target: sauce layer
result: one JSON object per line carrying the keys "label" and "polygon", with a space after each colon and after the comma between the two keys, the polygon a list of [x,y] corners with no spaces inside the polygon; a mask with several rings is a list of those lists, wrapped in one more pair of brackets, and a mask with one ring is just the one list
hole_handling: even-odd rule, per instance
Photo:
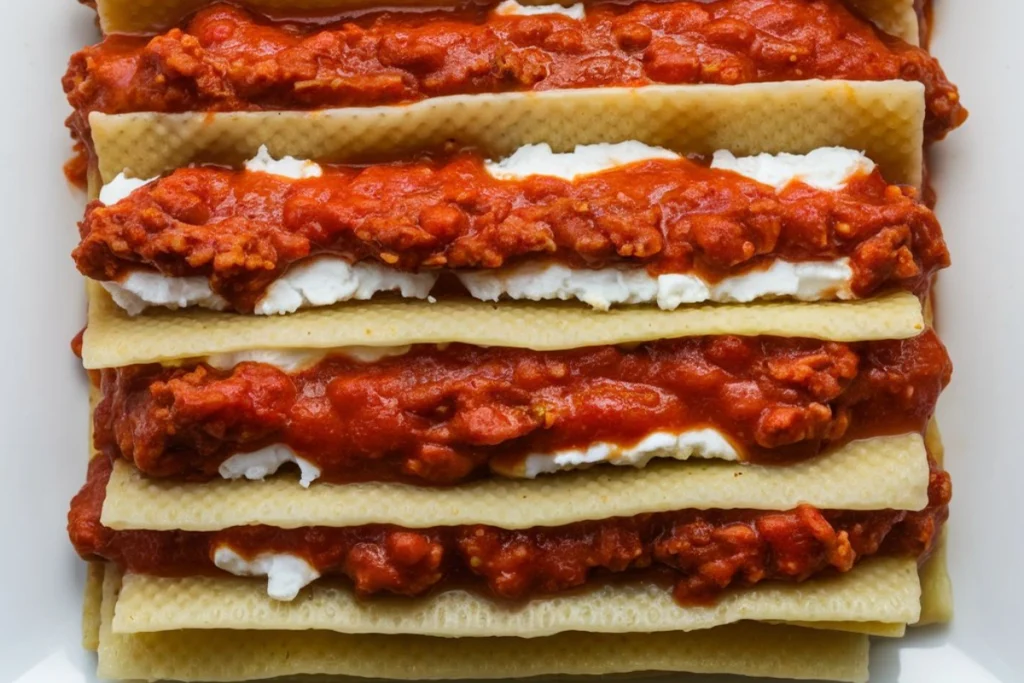
{"label": "sauce layer", "polygon": [[414,161],[366,166],[324,166],[320,177],[290,178],[269,173],[208,167],[182,169],[137,190],[112,206],[92,202],[80,227],[81,241],[73,256],[81,273],[96,280],[117,281],[136,271],[158,272],[167,277],[206,277],[213,292],[239,312],[252,313],[268,288],[295,264],[316,256],[332,256],[351,262],[370,261],[403,271],[493,269],[530,260],[553,260],[573,268],[639,267],[652,274],[693,274],[710,283],[770,266],[775,261],[799,262],[850,259],[852,295],[865,298],[887,287],[920,290],[935,272],[950,261],[937,219],[910,187],[888,185],[877,170],[853,176],[839,189],[819,189],[796,180],[781,189],[690,159],[651,159],[568,180],[544,174],[517,179],[495,178],[480,155],[468,151]]}
{"label": "sauce layer", "polygon": [[150,364],[101,371],[102,400],[95,411],[95,446],[110,458],[127,458],[149,476],[197,479],[216,478],[221,464],[235,454],[282,443],[319,469],[324,481],[404,481],[423,484],[451,484],[487,475],[490,469],[507,472],[528,455],[584,448],[598,442],[633,445],[653,433],[712,428],[724,435],[748,461],[781,462],[811,457],[831,446],[856,438],[922,431],[952,371],[949,356],[932,330],[912,339],[849,344],[766,337],[713,336],[660,341],[627,348],[609,346],[553,352],[462,345],[414,347],[403,355],[367,362],[332,354],[307,368],[290,371],[262,362],[243,362],[223,370],[196,361],[173,368]]}
{"label": "sauce layer", "polygon": [[851,13],[839,0],[693,0],[680,2],[589,5],[582,21],[561,14],[501,15],[481,5],[445,12],[386,12],[355,15],[328,22],[275,22],[223,3],[201,11],[182,27],[153,38],[112,36],[73,55],[63,86],[75,111],[68,124],[79,139],[89,141],[88,114],[94,111],[110,113],[308,109],[399,104],[445,95],[659,84],[724,84],[815,79],[884,80],[897,79],[921,81],[927,90],[927,136],[938,140],[966,119],[958,94],[937,63],[926,51],[879,32],[871,23]]}

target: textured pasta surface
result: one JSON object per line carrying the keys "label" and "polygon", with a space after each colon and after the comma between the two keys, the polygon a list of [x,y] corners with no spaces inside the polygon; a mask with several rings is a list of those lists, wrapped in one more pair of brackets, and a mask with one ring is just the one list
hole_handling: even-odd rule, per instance
{"label": "textured pasta surface", "polygon": [[948,571],[947,556],[947,545],[948,531],[944,530],[936,548],[929,559],[920,570],[920,575],[922,594],[921,616],[916,625],[923,626],[934,624],[948,623],[952,619],[954,610],[952,586]]}
{"label": "textured pasta surface", "polygon": [[[922,597],[922,611],[921,618],[917,625],[926,625],[949,622],[953,616],[954,608],[952,584],[948,571],[947,553],[948,539],[948,529],[944,529],[933,554],[921,569]],[[945,452],[937,422],[934,418],[929,425],[925,437],[925,441],[929,452],[939,465],[943,465]]]}
{"label": "textured pasta surface", "polygon": [[114,632],[163,631],[197,629],[278,630],[330,630],[347,633],[408,634],[451,637],[540,637],[568,631],[605,633],[687,631],[711,628],[743,620],[786,622],[791,620],[914,623],[920,617],[921,591],[916,562],[912,559],[880,558],[865,562],[846,574],[799,583],[769,582],[727,593],[713,605],[680,607],[663,585],[605,585],[594,589],[535,599],[515,605],[463,590],[451,590],[419,599],[401,597],[359,600],[349,588],[319,581],[290,603],[268,598],[265,581],[228,577],[159,578],[141,575],[126,575],[113,624]]}
{"label": "textured pasta surface", "polygon": [[600,313],[570,302],[502,302],[498,304],[467,300],[430,302],[387,299],[310,309],[281,317],[254,316],[189,309],[180,311],[156,310],[131,318],[115,304],[97,282],[89,285],[89,314],[83,349],[85,367],[92,369],[171,360],[253,349],[340,348],[350,346],[401,346],[410,344],[461,342],[471,344],[552,350],[713,334],[768,335],[847,341],[910,338],[924,330],[920,301],[907,291],[861,301],[808,303],[772,302],[737,305],[712,305],[689,307],[670,312],[648,307],[631,307]]}
{"label": "textured pasta surface", "polygon": [[98,676],[116,679],[170,679],[182,681],[239,681],[305,674],[412,680],[519,678],[546,675],[592,675],[647,671],[723,673],[790,679],[820,679],[861,683],[868,680],[868,639],[864,635],[748,622],[707,630],[686,633],[618,634],[567,633],[543,638],[470,638],[450,639],[422,636],[352,635],[323,631],[261,631],[207,630],[136,634],[114,634],[112,623],[121,583],[120,573],[111,569],[105,579]]}
{"label": "textured pasta surface", "polygon": [[97,562],[87,562],[86,567],[86,578],[83,596],[82,637],[82,645],[85,650],[96,651],[99,645],[99,636],[101,620],[101,607],[103,591],[104,573],[104,564]]}
{"label": "textured pasta surface", "polygon": [[789,621],[784,623],[794,626],[799,626],[807,628],[835,630],[856,633],[862,633],[867,635],[888,638],[899,638],[905,635],[908,624],[898,623],[835,621],[823,621],[819,622],[807,621]]}
{"label": "textured pasta surface", "polygon": [[188,483],[148,479],[123,460],[115,464],[102,514],[102,524],[115,529],[134,529],[208,531],[249,524],[294,528],[313,525],[341,527],[380,523],[420,528],[469,524],[485,524],[511,529],[561,525],[579,521],[685,509],[736,509],[787,510],[805,502],[823,509],[866,510],[891,509],[921,510],[927,505],[928,463],[923,441],[917,433],[855,441],[825,456],[781,468],[723,462],[662,462],[639,469],[601,468],[530,480],[493,479],[445,489],[378,483],[340,485],[318,484],[304,490],[291,476],[278,476],[262,481],[223,481]]}
{"label": "textured pasta surface", "polygon": [[849,4],[859,11],[861,15],[872,20],[877,26],[887,33],[899,37],[908,42],[915,45],[920,44],[920,24],[913,0],[848,0]]}
{"label": "textured pasta surface", "polygon": [[648,86],[637,88],[602,88],[438,97],[407,105],[322,110],[310,112],[286,111],[164,114],[146,112],[112,115],[96,112],[89,117],[101,175],[106,183],[122,172],[145,179],[197,161],[236,165],[253,156],[264,143],[275,157],[287,155],[324,161],[359,161],[386,153],[391,158],[452,142],[472,146],[492,156],[506,156],[525,144],[546,142],[561,152],[580,144],[637,140],[687,153],[709,154],[722,148],[744,155],[766,152],[806,153],[818,147],[835,145],[862,150],[878,164],[889,182],[919,185],[921,180],[925,101],[923,84],[907,81],[866,82],[813,80],[735,85]]}

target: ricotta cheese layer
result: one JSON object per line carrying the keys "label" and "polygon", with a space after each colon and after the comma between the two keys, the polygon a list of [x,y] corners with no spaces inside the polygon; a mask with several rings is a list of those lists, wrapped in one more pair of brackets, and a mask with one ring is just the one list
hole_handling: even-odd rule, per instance
{"label": "ricotta cheese layer", "polygon": [[650,146],[637,140],[617,143],[602,143],[576,146],[573,152],[557,153],[546,143],[527,145],[519,148],[510,156],[498,162],[488,161],[484,166],[492,177],[503,180],[517,180],[538,175],[557,177],[571,182],[578,177],[610,170],[619,166],[657,159],[678,159],[681,155],[663,148]]}
{"label": "ricotta cheese layer", "polygon": [[134,271],[121,281],[104,281],[100,283],[110,294],[115,303],[130,315],[138,315],[151,306],[160,306],[172,309],[185,308],[196,306],[216,310],[222,310],[228,307],[228,302],[220,296],[212,291],[207,278],[201,276],[181,277],[170,277],[147,271]]}
{"label": "ricotta cheese layer", "polygon": [[[495,468],[500,475],[517,478],[535,478],[543,474],[579,469],[601,464],[642,468],[654,459],[663,458],[686,460],[691,458],[736,461],[741,456],[723,434],[712,428],[698,428],[676,433],[662,431],[652,433],[634,445],[626,446],[605,442],[597,442],[584,449],[572,449],[546,453],[527,453],[512,466]],[[297,463],[301,473],[300,484],[306,489],[321,476],[321,470],[314,464],[300,457],[288,445],[276,444],[253,452],[236,454],[220,465],[219,473],[223,479],[239,479],[260,480],[273,475],[286,463]]]}
{"label": "ricotta cheese layer", "polygon": [[402,297],[424,299],[428,296],[438,277],[436,272],[411,273],[395,270],[383,264],[372,262],[349,263],[340,258],[321,257],[295,265],[271,284],[255,307],[255,314],[268,315],[292,313],[301,308],[312,306],[326,306],[342,301],[371,299],[377,293],[388,291],[399,291]]}
{"label": "ricotta cheese layer", "polygon": [[252,362],[271,365],[289,373],[298,372],[312,367],[329,355],[339,355],[361,363],[372,363],[384,358],[404,355],[412,349],[408,344],[399,346],[354,346],[329,349],[262,349],[216,354],[201,359],[207,364],[221,370],[229,370],[244,362]]}
{"label": "ricotta cheese layer", "polygon": [[716,283],[710,283],[693,274],[666,274],[654,276],[639,268],[576,269],[554,262],[529,262],[502,269],[459,272],[457,276],[473,297],[485,301],[496,301],[502,298],[533,300],[579,300],[599,310],[609,310],[613,305],[655,303],[663,310],[672,310],[682,305],[707,302],[748,302],[763,298],[787,297],[808,301],[852,298],[851,284],[853,273],[847,257],[832,261],[812,262],[773,261],[768,268],[725,278]]}
{"label": "ricotta cheese layer", "polygon": [[827,147],[814,150],[807,154],[762,154],[755,156],[737,157],[728,151],[717,151],[713,156],[711,167],[735,172],[780,190],[796,180],[818,189],[827,190],[837,190],[845,186],[854,175],[873,172],[876,165],[861,152],[840,147]]}

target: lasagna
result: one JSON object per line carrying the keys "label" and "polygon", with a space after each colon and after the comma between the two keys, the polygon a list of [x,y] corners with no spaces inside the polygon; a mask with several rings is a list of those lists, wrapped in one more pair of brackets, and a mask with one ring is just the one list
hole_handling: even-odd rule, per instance
{"label": "lasagna", "polygon": [[345,0],[95,1],[104,40],[72,56],[64,82],[90,195],[72,259],[87,281],[89,323],[74,345],[91,380],[90,463],[67,519],[71,544],[90,565],[83,635],[105,679],[232,680],[317,675],[404,679],[458,679],[678,671],[861,682],[867,680],[868,636],[899,637],[912,625],[949,620],[950,596],[943,549],[952,487],[933,414],[953,367],[933,324],[931,282],[951,261],[925,180],[923,145],[942,139],[967,118],[958,93],[921,41],[923,5],[909,0],[734,0],[524,5],[514,1],[415,8]]}

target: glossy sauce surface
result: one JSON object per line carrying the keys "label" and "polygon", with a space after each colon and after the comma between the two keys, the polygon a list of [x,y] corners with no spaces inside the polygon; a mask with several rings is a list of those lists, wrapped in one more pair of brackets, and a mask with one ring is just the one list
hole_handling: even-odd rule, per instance
{"label": "glossy sauce surface", "polygon": [[480,155],[465,151],[449,156],[367,166],[325,166],[321,177],[302,179],[209,167],[182,169],[140,189],[111,207],[93,202],[80,226],[81,241],[73,256],[82,274],[100,280],[116,280],[135,270],[156,270],[167,276],[206,276],[214,290],[240,312],[251,312],[268,287],[294,263],[323,254],[354,261],[370,260],[403,270],[490,269],[529,260],[554,260],[577,268],[644,267],[652,274],[693,273],[710,282],[769,266],[773,261],[827,261],[849,257],[853,276],[851,291],[864,298],[886,287],[920,290],[933,272],[949,264],[949,256],[935,215],[919,201],[913,188],[888,185],[877,170],[856,176],[840,190],[821,190],[796,181],[780,191],[736,173],[684,158],[643,161],[570,180],[540,175],[513,180],[493,178]]}
{"label": "glossy sauce surface", "polygon": [[232,455],[283,442],[322,470],[323,480],[339,482],[376,480],[449,485],[488,475],[491,466],[504,470],[527,454],[588,447],[597,441],[631,446],[652,433],[710,427],[721,431],[749,460],[778,463],[807,458],[853,438],[922,431],[952,373],[948,354],[930,330],[913,339],[845,344],[803,339],[721,336],[659,341],[626,348],[609,346],[554,352],[460,345],[414,347],[409,353],[367,364],[331,355],[306,370],[290,373],[268,364],[245,362],[223,371],[204,364],[134,366],[102,371],[102,400],[95,413],[95,445],[110,458],[127,458],[149,476],[216,479],[220,464]]}

